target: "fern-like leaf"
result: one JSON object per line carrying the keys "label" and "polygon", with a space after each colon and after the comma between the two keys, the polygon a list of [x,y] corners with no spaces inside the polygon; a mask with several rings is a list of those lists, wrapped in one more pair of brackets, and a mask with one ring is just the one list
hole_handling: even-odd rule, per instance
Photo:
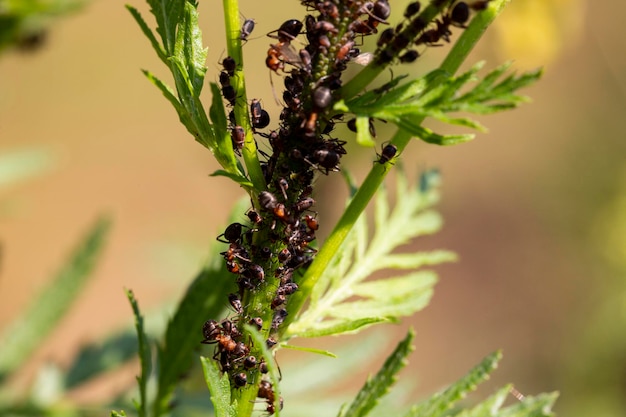
{"label": "fern-like leaf", "polygon": [[415,335],[411,329],[406,337],[400,342],[392,353],[387,359],[377,374],[373,377],[368,379],[348,409],[344,408],[338,417],[365,417],[377,404],[379,399],[386,394],[391,385],[395,382],[397,373],[406,365],[406,358],[413,349],[411,343]]}
{"label": "fern-like leaf", "polygon": [[[450,117],[449,113],[464,112],[479,114],[487,114],[514,108],[523,102],[528,101],[526,97],[516,94],[517,90],[533,83],[541,76],[541,70],[532,71],[519,75],[511,74],[500,80],[510,67],[510,62],[493,70],[480,80],[477,74],[485,63],[479,63],[466,72],[456,77],[448,77],[440,70],[434,71],[420,79],[402,83],[395,80],[377,90],[359,96],[345,102],[340,100],[334,107],[339,111],[348,111],[358,115],[358,121],[372,117],[382,119],[393,123],[424,141],[440,145],[450,145],[467,141],[473,138],[474,134],[452,135],[444,135],[433,132],[421,126],[421,121],[426,117],[431,117],[444,123],[466,127],[481,131],[486,130],[479,122],[466,117]],[[358,133],[361,144],[370,145],[367,135],[363,132],[365,125],[362,121]],[[461,95],[461,90],[471,82],[478,82],[475,86]]]}
{"label": "fern-like leaf", "polygon": [[440,417],[445,415],[457,402],[468,394],[476,389],[478,384],[486,380],[497,365],[502,356],[500,350],[488,356],[465,376],[447,389],[433,396],[424,402],[413,407],[404,417]]}
{"label": "fern-like leaf", "polygon": [[[433,271],[417,271],[384,279],[364,281],[375,272],[388,268],[411,270],[424,265],[434,265],[455,260],[456,256],[451,252],[441,250],[400,255],[391,253],[398,247],[417,237],[438,231],[442,223],[440,215],[430,208],[438,201],[437,187],[429,186],[409,187],[403,176],[398,174],[397,204],[391,213],[384,188],[377,193],[375,222],[376,230],[369,244],[367,225],[365,217],[361,216],[340,250],[336,252],[330,266],[312,290],[308,307],[286,330],[286,336],[314,337],[324,335],[355,332],[381,321],[395,321],[401,317],[410,315],[427,305],[437,279]],[[431,183],[437,178],[433,172],[427,174]]]}
{"label": "fern-like leaf", "polygon": [[135,405],[138,412],[139,417],[143,417],[147,416],[148,405],[147,392],[147,386],[152,370],[152,355],[149,341],[145,333],[143,322],[143,318],[140,312],[138,304],[132,291],[127,290],[126,293],[132,308],[135,318],[135,322],[138,339],[138,354],[139,354],[141,374],[137,378],[139,389],[140,397],[139,401],[135,401]]}
{"label": "fern-like leaf", "polygon": [[205,380],[211,394],[211,400],[213,404],[215,413],[215,417],[236,417],[237,413],[237,401],[231,402],[231,393],[229,376],[221,372],[217,361],[202,356],[200,359],[204,373]]}

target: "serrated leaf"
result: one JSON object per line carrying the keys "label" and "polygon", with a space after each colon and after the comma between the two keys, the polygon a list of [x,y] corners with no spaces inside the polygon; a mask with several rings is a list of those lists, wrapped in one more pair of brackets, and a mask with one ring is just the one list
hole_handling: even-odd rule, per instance
{"label": "serrated leaf", "polygon": [[411,254],[391,254],[381,260],[380,268],[407,269],[415,269],[429,265],[435,265],[446,262],[455,262],[458,258],[456,253],[450,251],[438,250],[439,251],[419,252]]}
{"label": "serrated leaf", "polygon": [[126,7],[129,11],[141,29],[144,34],[149,40],[157,54],[160,59],[167,65],[167,60],[166,56],[165,51],[154,35],[152,31],[149,27],[137,9],[127,4]]}
{"label": "serrated leaf", "polygon": [[139,417],[143,417],[147,416],[148,403],[147,396],[147,385],[152,369],[152,358],[150,345],[143,326],[143,318],[141,315],[138,304],[131,290],[126,290],[126,294],[132,308],[135,319],[135,323],[138,340],[138,354],[140,361],[141,374],[136,377],[138,382],[140,397],[139,402],[135,402]]}
{"label": "serrated leaf", "polygon": [[409,330],[407,336],[400,342],[392,353],[387,359],[377,374],[373,377],[368,379],[355,398],[350,407],[340,412],[339,417],[364,417],[376,406],[380,398],[385,395],[396,380],[396,375],[406,364],[406,358],[413,349],[411,344],[415,334],[413,330]]}
{"label": "serrated leaf", "polygon": [[512,405],[502,410],[498,415],[498,417],[551,417],[555,415],[552,411],[552,407],[558,397],[558,393],[547,393],[545,394],[541,394],[537,396],[526,396],[523,400]]}
{"label": "serrated leaf", "polygon": [[176,312],[168,324],[163,343],[158,349],[160,368],[157,383],[157,395],[154,404],[153,416],[158,416],[166,412],[172,399],[173,392],[180,380],[181,375],[185,374],[191,366],[195,356],[194,352],[200,345],[202,338],[202,325],[206,320],[218,317],[224,307],[223,301],[232,290],[234,285],[232,279],[221,262],[218,267],[206,267],[199,273],[188,288],[180,303]]}
{"label": "serrated leaf", "polygon": [[126,417],[126,415],[125,411],[122,410],[118,412],[119,411],[112,410],[110,414],[110,417]]}
{"label": "serrated leaf", "polygon": [[360,318],[347,315],[346,320],[328,320],[321,323],[313,329],[299,333],[298,336],[303,337],[313,338],[338,334],[350,334],[369,326],[378,323],[391,321],[385,317],[368,317]]}
{"label": "serrated leaf", "polygon": [[249,179],[240,175],[231,173],[224,170],[217,170],[209,175],[213,177],[220,176],[226,177],[234,181],[240,185],[245,188],[251,188],[254,186]]}
{"label": "serrated leaf", "polygon": [[190,2],[185,2],[182,17],[177,29],[174,56],[184,69],[183,71],[187,80],[189,80],[190,91],[195,97],[199,96],[203,86],[205,73],[207,69],[205,65],[207,56],[207,50],[202,43],[202,35],[198,23],[198,14],[196,9]]}
{"label": "serrated leaf", "polygon": [[200,358],[204,374],[205,380],[211,395],[211,400],[214,407],[215,417],[237,417],[237,413],[236,400],[231,403],[231,396],[230,383],[228,374],[222,373],[216,361],[205,357]]}
{"label": "serrated leaf", "polygon": [[455,415],[455,417],[495,417],[499,415],[499,411],[510,392],[511,386],[507,385],[499,390],[493,395],[472,408],[470,409],[463,410]]}
{"label": "serrated leaf", "polygon": [[186,0],[146,0],[151,7],[151,13],[155,16],[157,23],[157,31],[161,37],[162,42],[167,55],[171,57],[174,53],[176,38],[176,28],[182,17]]}
{"label": "serrated leaf", "polygon": [[468,374],[445,390],[432,396],[431,398],[416,406],[412,407],[405,417],[440,417],[445,415],[457,402],[476,389],[478,384],[488,379],[490,374],[496,367],[502,355],[500,350],[489,355],[477,366],[470,370]]}
{"label": "serrated leaf", "polygon": [[[394,124],[428,143],[440,145],[453,145],[471,140],[474,135],[441,135],[421,126],[425,117],[434,118],[444,123],[462,126],[481,131],[487,130],[480,123],[468,117],[451,117],[446,114],[460,111],[478,114],[487,114],[514,108],[527,99],[514,93],[519,89],[527,86],[538,79],[542,72],[535,71],[516,76],[512,73],[498,82],[501,76],[508,71],[510,64],[505,64],[490,72],[482,80],[476,76],[485,63],[481,62],[475,65],[469,70],[455,77],[451,77],[440,70],[434,71],[419,79],[403,83],[389,83],[387,88],[382,88],[337,104],[335,108],[358,115],[358,120],[372,117],[382,119]],[[369,143],[366,134],[357,132],[358,143]],[[476,80],[477,84],[461,95],[460,90]]]}
{"label": "serrated leaf", "polygon": [[309,347],[298,346],[286,344],[281,343],[280,347],[282,348],[300,351],[308,352],[317,354],[330,357],[333,358],[338,358],[336,357],[338,356],[331,352],[326,350],[313,348]]}
{"label": "serrated leaf", "polygon": [[68,261],[51,281],[43,289],[28,309],[5,330],[0,338],[0,381],[5,376],[22,365],[22,364],[41,343],[46,336],[53,330],[64,315],[68,311],[90,277],[102,250],[111,222],[106,218],[100,218],[81,241],[77,249],[73,252]]}
{"label": "serrated leaf", "polygon": [[408,242],[413,238],[433,233],[441,227],[441,216],[429,208],[438,200],[435,186],[409,187],[403,176],[398,174],[397,180],[398,188],[396,205],[390,213],[386,191],[382,188],[376,195],[376,229],[372,238],[368,236],[366,219],[363,215],[357,220],[348,237],[331,260],[325,274],[321,276],[311,293],[308,308],[286,328],[285,336],[315,337],[320,335],[337,334],[344,332],[355,332],[381,321],[395,321],[404,316],[412,314],[425,306],[432,295],[432,288],[436,281],[436,275],[432,272],[423,271],[399,277],[365,281],[371,274],[389,267],[399,267],[406,269],[415,266],[432,265],[455,259],[454,255],[446,251],[422,252],[418,253],[415,260],[410,260],[392,254],[395,248]]}

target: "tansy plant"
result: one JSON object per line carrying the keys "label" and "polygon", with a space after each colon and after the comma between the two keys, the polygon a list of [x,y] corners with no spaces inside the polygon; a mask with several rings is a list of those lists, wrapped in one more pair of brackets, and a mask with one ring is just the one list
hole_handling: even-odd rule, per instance
{"label": "tansy plant", "polygon": [[[454,260],[455,254],[442,250],[395,255],[394,250],[416,238],[438,231],[442,219],[433,208],[438,198],[436,171],[425,172],[413,187],[397,169],[404,149],[415,139],[442,146],[471,141],[473,134],[448,135],[427,129],[422,123],[428,118],[478,131],[484,128],[467,114],[486,114],[513,108],[526,99],[516,91],[538,79],[540,71],[515,75],[506,64],[482,74],[482,63],[456,74],[469,52],[506,4],[506,0],[413,2],[398,10],[386,0],[301,0],[302,16],[276,23],[276,30],[268,34],[270,44],[265,62],[244,62],[242,49],[254,28],[254,19],[242,21],[237,0],[223,0],[228,55],[220,61],[219,84],[206,81],[208,51],[203,42],[196,2],[183,0],[147,0],[156,22],[155,32],[132,5],[127,7],[163,63],[170,69],[174,80],[171,86],[148,71],[143,72],[175,108],[180,120],[192,136],[215,156],[222,168],[213,174],[227,177],[249,194],[249,206],[235,209],[233,222],[217,237],[221,244],[214,257],[223,261],[202,271],[191,285],[169,323],[163,339],[156,343],[146,335],[136,299],[128,293],[136,318],[141,369],[136,407],[139,416],[159,416],[179,411],[185,397],[178,388],[181,378],[200,361],[216,417],[289,413],[289,407],[299,401],[281,393],[281,381],[291,370],[278,368],[274,354],[281,348],[294,348],[291,339],[358,332],[373,325],[398,321],[425,307],[431,296],[437,275],[424,267]],[[502,404],[512,388],[507,386],[473,408],[461,409],[455,404],[495,369],[501,353],[491,354],[453,386],[405,410],[380,406],[412,349],[413,332],[409,332],[375,375],[369,378],[353,400],[333,412],[342,417],[396,414],[406,416],[548,416],[556,395],[526,397],[506,408]],[[322,227],[314,211],[316,202],[325,197],[315,193],[315,177],[338,174],[348,141],[377,149],[375,162],[362,184],[356,184],[346,175],[352,195],[340,219],[324,243],[317,242],[316,231]],[[245,73],[267,67],[281,79],[282,112],[270,115],[257,98],[247,97]],[[438,67],[418,78],[400,72],[433,46],[449,46],[448,55]],[[392,170],[397,171],[397,200],[391,208],[382,181]],[[368,231],[363,212],[376,194],[374,231]],[[375,125],[383,121],[397,129],[390,138],[376,138]],[[370,86],[378,76],[393,66],[393,77],[386,84]],[[337,134],[334,127],[342,121],[356,134]],[[292,379],[289,387],[310,386],[310,379]],[[371,275],[378,270],[393,270],[390,277],[371,279]],[[375,37],[375,48],[365,51],[364,37]],[[200,100],[202,88],[210,88],[211,102]],[[330,351],[300,348],[333,357]],[[349,80],[345,74],[347,67],[357,72]],[[389,25],[390,18],[401,22],[395,27]]]}

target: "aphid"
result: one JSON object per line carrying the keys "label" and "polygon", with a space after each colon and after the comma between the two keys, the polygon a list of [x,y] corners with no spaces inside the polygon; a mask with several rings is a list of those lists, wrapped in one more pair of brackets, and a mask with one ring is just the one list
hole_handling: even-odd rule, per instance
{"label": "aphid", "polygon": [[403,63],[411,63],[415,61],[419,56],[419,53],[415,50],[410,50],[405,53],[399,57],[400,62]]}
{"label": "aphid", "polygon": [[243,41],[247,41],[249,36],[252,32],[254,29],[255,25],[255,21],[252,19],[245,19],[245,20],[241,28],[240,33],[239,39]]}
{"label": "aphid", "polygon": [[261,106],[260,101],[256,99],[252,99],[250,106],[250,110],[252,126],[259,129],[264,128],[268,126],[270,122],[270,118],[268,112],[264,110]]}
{"label": "aphid", "polygon": [[237,243],[240,241],[242,233],[242,227],[246,227],[239,223],[232,223],[225,229],[224,233],[218,236],[217,240],[224,243]]}
{"label": "aphid", "polygon": [[266,347],[269,349],[273,348],[278,342],[277,342],[275,338],[271,337],[268,337],[266,340]]}
{"label": "aphid", "polygon": [[259,331],[261,330],[263,325],[263,321],[261,317],[255,317],[250,319],[249,324],[256,327]]}
{"label": "aphid", "polygon": [[245,132],[242,126],[234,126],[231,132],[231,139],[234,152],[241,157],[241,151],[245,143]]}
{"label": "aphid", "polygon": [[250,209],[246,214],[252,223],[258,224],[262,223],[262,219],[263,220],[259,213],[257,211]]}
{"label": "aphid", "polygon": [[395,33],[394,29],[392,28],[387,28],[380,34],[378,39],[377,42],[377,46],[380,47],[389,43],[392,39]]}
{"label": "aphid", "polygon": [[288,198],[286,192],[287,191],[289,187],[289,183],[288,182],[285,178],[282,177],[277,179],[276,183],[281,190],[283,195],[286,201]]}
{"label": "aphid", "polygon": [[309,197],[304,197],[306,198],[301,199],[295,203],[293,207],[294,211],[301,213],[310,208],[315,204],[315,200]]}
{"label": "aphid", "polygon": [[388,162],[396,156],[397,152],[397,148],[396,146],[391,144],[388,144],[383,147],[380,155],[376,154],[380,157],[379,158],[376,162],[381,163],[379,164],[384,164]]}
{"label": "aphid", "polygon": [[272,210],[276,207],[277,201],[276,197],[271,193],[266,191],[262,191],[264,192],[259,193],[259,203],[262,208],[266,210]]}
{"label": "aphid", "polygon": [[286,295],[290,295],[296,292],[299,288],[297,284],[293,282],[288,282],[278,288]]}
{"label": "aphid", "polygon": [[247,374],[243,372],[239,373],[238,373],[233,376],[233,380],[235,384],[238,388],[240,388],[244,387],[247,383]]}
{"label": "aphid", "polygon": [[287,310],[283,308],[276,310],[272,322],[272,327],[273,329],[277,329],[284,321],[288,314]]}
{"label": "aphid", "polygon": [[331,92],[329,88],[324,86],[318,86],[313,92],[313,103],[316,107],[320,109],[324,109],[328,107],[332,102],[333,97]]}
{"label": "aphid", "polygon": [[448,18],[449,18],[451,24],[458,27],[464,28],[467,26],[463,25],[469,20],[470,9],[467,3],[461,1],[454,6],[449,14]]}
{"label": "aphid", "polygon": [[242,314],[243,313],[243,309],[241,301],[238,295],[232,293],[228,295],[229,303],[238,314]]}
{"label": "aphid", "polygon": [[406,8],[404,13],[404,17],[408,19],[415,15],[419,12],[421,8],[421,3],[418,1],[417,1],[410,3]]}
{"label": "aphid", "polygon": [[334,150],[330,149],[322,148],[323,149],[318,149],[313,152],[313,158],[316,163],[327,171],[324,173],[327,174],[331,171],[339,171],[340,154]]}
{"label": "aphid", "polygon": [[237,66],[236,62],[233,57],[228,56],[222,61],[222,65],[229,76],[233,76]]}
{"label": "aphid", "polygon": [[285,248],[278,253],[277,257],[279,262],[281,263],[285,263],[289,261],[291,257],[291,255],[290,251],[286,248]]}
{"label": "aphid", "polygon": [[259,281],[260,282],[264,281],[265,275],[264,269],[259,265],[257,264],[250,264],[244,271],[244,276],[253,280]]}
{"label": "aphid", "polygon": [[258,364],[255,356],[249,355],[251,356],[247,356],[244,360],[244,368],[248,369],[252,369],[256,367]]}
{"label": "aphid", "polygon": [[269,371],[266,361],[262,359],[260,363],[259,361],[259,372],[261,372],[263,374],[267,374]]}

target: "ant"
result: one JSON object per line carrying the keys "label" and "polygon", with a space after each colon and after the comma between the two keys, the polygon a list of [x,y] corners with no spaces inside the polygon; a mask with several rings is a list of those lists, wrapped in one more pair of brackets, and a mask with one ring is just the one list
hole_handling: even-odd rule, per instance
{"label": "ant", "polygon": [[398,150],[396,146],[392,144],[386,144],[382,149],[381,154],[376,154],[379,158],[376,162],[381,163],[379,164],[383,165],[391,161],[396,155]]}
{"label": "ant", "polygon": [[231,131],[231,139],[234,152],[239,156],[241,156],[241,150],[243,149],[245,142],[245,132],[242,126],[234,126]]}
{"label": "ant", "polygon": [[262,108],[259,99],[253,99],[250,105],[250,110],[252,126],[255,128],[260,129],[267,127],[269,125],[270,121],[269,113]]}

